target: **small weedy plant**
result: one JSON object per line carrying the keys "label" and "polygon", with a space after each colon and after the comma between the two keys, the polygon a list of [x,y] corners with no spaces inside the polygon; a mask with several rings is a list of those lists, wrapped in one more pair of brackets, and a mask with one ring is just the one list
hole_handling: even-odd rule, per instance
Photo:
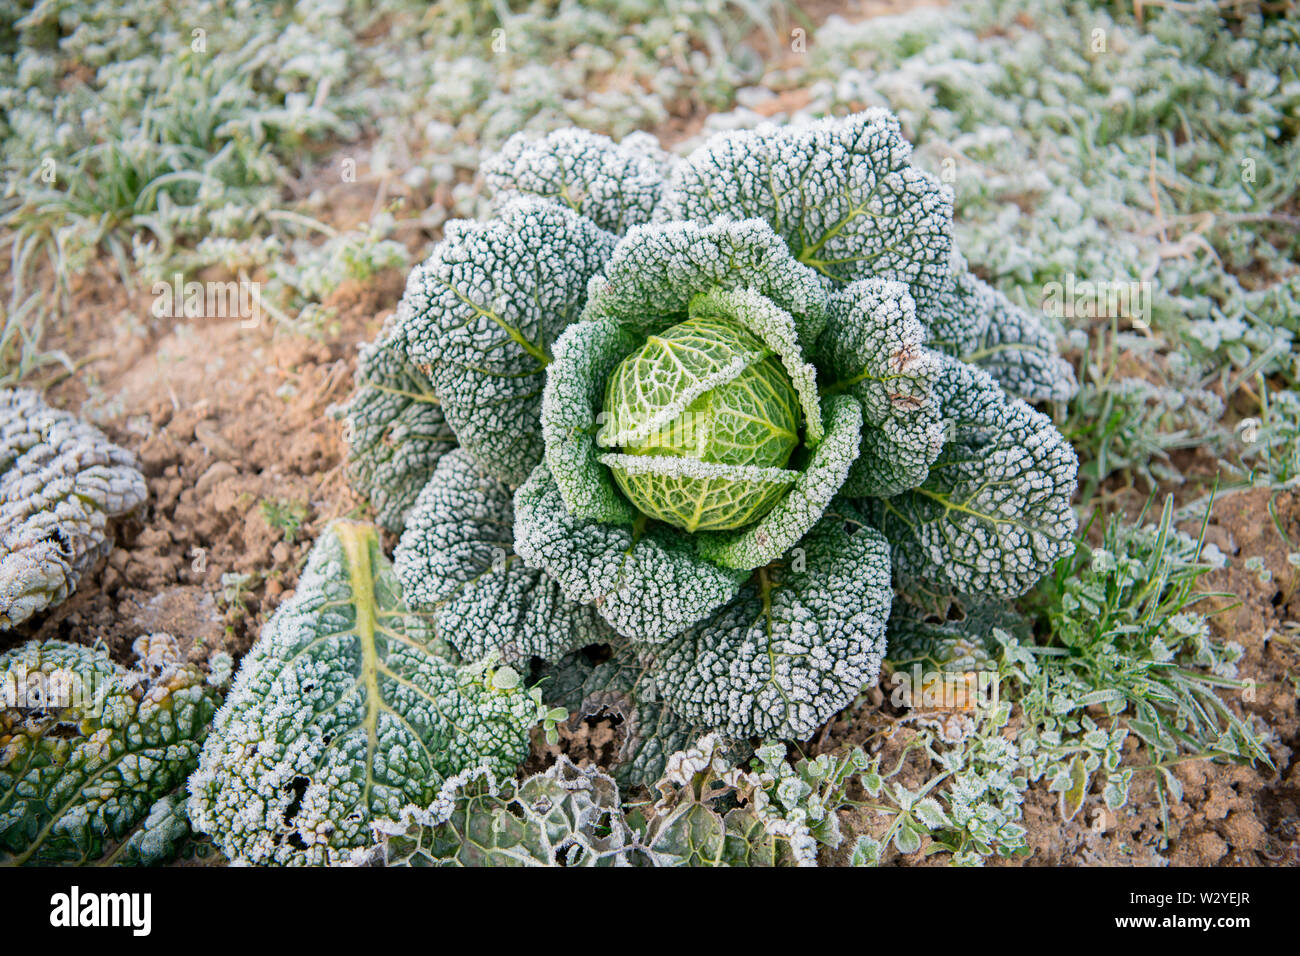
{"label": "small weedy plant", "polygon": [[[1042,661],[1042,676],[1026,673],[1023,707],[1034,723],[1043,752],[1070,756],[1068,768],[1057,763],[1051,788],[1062,792],[1062,812],[1069,818],[1082,802],[1093,773],[1105,771],[1104,800],[1112,811],[1125,803],[1133,770],[1119,768],[1119,747],[1127,733],[1136,736],[1146,763],[1137,766],[1157,773],[1156,790],[1167,835],[1169,802],[1181,800],[1182,785],[1171,769],[1182,761],[1205,759],[1272,766],[1265,740],[1248,716],[1240,716],[1228,705],[1228,695],[1249,693],[1253,685],[1238,678],[1236,664],[1244,652],[1241,644],[1214,639],[1206,614],[1198,608],[1210,595],[1199,586],[1199,579],[1215,566],[1202,557],[1203,542],[1173,528],[1173,498],[1168,499],[1156,524],[1144,524],[1145,513],[1131,526],[1115,520],[1107,524],[1100,548],[1061,561],[1042,589],[1053,637]],[[1109,733],[1113,746],[1101,746]]]}
{"label": "small weedy plant", "polygon": [[463,175],[514,132],[576,122],[617,133],[663,122],[678,99],[719,107],[763,71],[750,37],[761,30],[767,49],[776,49],[787,9],[779,0],[695,3],[658,9],[639,0],[528,0],[519,3],[353,4],[344,0],[310,0],[228,7],[197,0],[61,0],[57,4],[0,6],[0,166],[5,184],[0,204],[13,288],[0,304],[0,384],[9,384],[42,366],[67,359],[40,339],[74,303],[73,277],[109,257],[129,289],[219,265],[232,276],[267,268],[266,293],[289,292],[261,304],[282,330],[319,336],[330,320],[318,296],[342,264],[353,273],[403,256],[400,244],[341,236],[313,250],[304,238],[333,230],[285,199],[281,184],[319,171],[320,149],[359,144],[343,161],[343,175],[388,180],[392,157],[422,156],[403,178],[432,226],[472,209],[478,197]]}
{"label": "small weedy plant", "polygon": [[184,783],[196,763],[220,698],[219,688],[229,671],[229,659],[221,654],[208,675],[182,659],[177,641],[164,633],[139,638],[133,646],[139,663],[129,670],[114,663],[104,651],[58,641],[32,641],[0,655],[0,865],[109,863],[150,865],[172,857],[190,834],[184,815]]}
{"label": "small weedy plant", "polygon": [[715,733],[668,757],[663,777],[653,785],[653,802],[624,804],[616,781],[596,768],[578,768],[563,756],[547,771],[522,780],[499,780],[488,768],[475,768],[448,780],[428,808],[406,807],[399,819],[378,821],[374,827],[375,845],[354,853],[350,862],[361,865],[412,866],[816,866],[819,847],[838,847],[842,841],[836,811],[851,804],[846,791],[870,767],[865,753],[857,747],[838,760],[825,755],[791,765],[780,742],[760,747],[749,771],[740,766]]}
{"label": "small weedy plant", "polygon": [[[1093,829],[1127,804],[1136,775],[1153,774],[1167,840],[1170,804],[1182,799],[1182,784],[1172,770],[1180,762],[1201,760],[1272,766],[1265,733],[1230,708],[1230,695],[1248,692],[1251,685],[1236,676],[1241,646],[1213,638],[1207,616],[1196,606],[1207,597],[1197,582],[1213,566],[1201,555],[1203,543],[1173,528],[1174,509],[1169,501],[1156,524],[1109,519],[1098,547],[1065,554],[1031,600],[1047,632],[1036,647],[1028,620],[1009,608],[967,598],[940,616],[910,605],[899,605],[890,621],[888,660],[896,675],[919,663],[929,672],[960,676],[983,672],[1000,691],[986,706],[915,711],[900,719],[916,732],[885,768],[877,755],[859,777],[869,799],[860,805],[876,825],[853,848],[856,863],[877,864],[891,848],[901,854],[946,852],[956,864],[977,865],[990,855],[1023,856],[1030,853],[1021,816],[1026,790],[1038,782],[1057,795],[1061,819],[1068,822],[1083,814]],[[922,783],[904,786],[900,775],[913,751],[927,757],[931,773]],[[881,715],[885,733],[897,728]]]}
{"label": "small weedy plant", "polygon": [[441,642],[403,607],[397,581],[372,525],[336,521],[315,544],[293,598],[280,607],[244,660],[189,782],[188,817],[231,861],[256,864],[319,865],[341,862],[369,839],[371,820],[397,816],[406,805],[427,805],[445,778],[481,765],[499,774],[512,774],[527,754],[531,726],[561,717],[540,705],[540,693],[523,690],[518,673],[489,659],[461,668],[446,659]]}
{"label": "small weedy plant", "polygon": [[138,509],[147,498],[146,483],[131,453],[109,442],[99,430],[77,419],[73,414],[49,407],[36,392],[21,389],[0,392],[0,631],[6,630],[63,601],[75,590],[82,575],[113,548],[109,521]]}
{"label": "small weedy plant", "polygon": [[[486,221],[453,221],[427,261],[413,271],[393,322],[361,358],[357,392],[346,410],[354,481],[372,497],[381,523],[402,534],[394,563],[405,601],[465,657],[558,661],[592,644],[635,664],[632,686],[586,688],[593,700],[618,691],[643,742],[701,728],[736,737],[804,738],[877,679],[894,588],[1017,598],[1071,548],[1077,459],[1049,418],[1026,403],[1069,397],[1075,380],[1041,323],[968,272],[952,243],[950,190],[915,167],[893,116],[876,109],[845,118],[722,134],[679,161],[639,134],[622,143],[574,129],[512,141],[484,169],[497,205]],[[663,756],[644,764],[639,783],[655,779]]]}

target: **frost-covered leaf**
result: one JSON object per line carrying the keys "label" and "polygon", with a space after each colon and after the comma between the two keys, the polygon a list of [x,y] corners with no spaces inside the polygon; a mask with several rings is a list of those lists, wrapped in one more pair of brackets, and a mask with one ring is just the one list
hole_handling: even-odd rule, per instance
{"label": "frost-covered leaf", "polygon": [[550,769],[519,782],[512,779],[499,780],[488,768],[473,768],[448,779],[428,808],[406,807],[397,819],[378,821],[375,826],[376,850],[359,852],[353,861],[391,866],[503,866],[582,867],[627,865],[627,851],[634,841],[623,817],[618,787],[612,779],[594,768],[578,768],[562,755]]}
{"label": "frost-covered leaf", "polygon": [[672,708],[684,718],[738,737],[765,735],[787,738],[805,737],[856,697],[864,686],[876,680],[884,651],[885,625],[892,597],[887,543],[871,528],[847,531],[845,515],[829,514],[778,564],[771,565],[756,575],[726,607],[656,652],[655,682]]}
{"label": "frost-covered leaf", "polygon": [[904,823],[895,833],[893,842],[898,852],[904,855],[908,855],[919,850],[921,846],[921,834],[911,826]]}
{"label": "frost-covered leaf", "polygon": [[[716,734],[708,734],[693,745],[670,756],[662,779],[654,785],[659,797],[646,817],[645,832],[635,860],[658,866],[816,866],[818,841],[808,825],[809,809],[802,800],[786,808],[773,799],[774,780],[765,773],[749,773],[736,766],[725,741]],[[781,766],[787,775],[794,773],[782,759]]]}
{"label": "frost-covered leaf", "polygon": [[524,132],[513,135],[498,154],[484,164],[483,172],[487,185],[498,194],[526,193],[554,201],[591,220],[601,228],[622,235],[629,227],[649,221],[666,185],[663,170],[670,160],[651,136],[636,133],[617,144],[605,136],[579,129],[560,129],[537,139]]}
{"label": "frost-covered leaf", "polygon": [[875,866],[879,863],[883,848],[878,840],[866,834],[861,834],[858,838],[850,855],[850,865],[854,867],[862,867]]}
{"label": "frost-covered leaf", "polygon": [[1009,399],[989,374],[948,357],[935,389],[952,433],[923,486],[885,500],[870,499],[865,508],[894,547],[894,562],[900,581],[923,581],[960,592],[1007,598],[1019,596],[1034,584],[1071,545],[1077,522],[1069,502],[1075,488],[1077,461],[1074,451],[1048,418],[1018,399]]}
{"label": "frost-covered leaf", "polygon": [[541,569],[557,582],[571,600],[595,607],[617,633],[643,642],[658,643],[696,622],[734,596],[747,573],[718,567],[700,558],[690,536],[666,525],[641,520],[622,526],[570,516],[549,467],[542,463],[515,493],[515,551],[531,567]]}
{"label": "frost-covered leaf", "polygon": [[829,321],[818,347],[826,394],[850,393],[863,407],[862,445],[843,489],[847,495],[886,497],[922,483],[939,452],[945,435],[938,402],[931,392],[940,369],[939,356],[924,347],[925,331],[915,316],[915,304],[906,286],[891,280],[869,279],[852,283],[831,296]]}
{"label": "frost-covered leaf", "polygon": [[897,119],[884,110],[875,109],[843,118],[826,118],[801,126],[770,126],[720,133],[690,155],[676,170],[663,204],[669,218],[711,223],[726,219],[758,218],[770,223],[800,262],[840,283],[873,276],[907,282],[918,302],[926,304],[945,276],[951,250],[952,191],[910,164],[911,146],[902,138]]}
{"label": "frost-covered leaf", "polygon": [[1029,628],[1024,618],[1009,603],[972,596],[965,596],[959,599],[950,599],[931,609],[922,608],[903,600],[895,601],[888,624],[888,658],[893,663],[923,660],[943,670],[993,669],[1001,646],[994,634],[995,629],[1018,638],[1030,639]]}
{"label": "frost-covered leaf", "polygon": [[112,662],[104,651],[57,641],[32,641],[0,655],[0,864],[94,863],[145,818],[154,803],[180,785],[195,765],[219,697],[196,666],[182,661],[176,640],[160,633],[135,641],[139,664],[130,671]]}
{"label": "frost-covered leaf", "polygon": [[1059,355],[1056,339],[1041,319],[1013,303],[1003,294],[967,271],[959,262],[956,272],[945,281],[939,295],[923,316],[929,328],[931,346],[963,361],[984,368],[1009,394],[1030,402],[1068,401],[1079,388],[1072,366]]}
{"label": "frost-covered leaf", "polygon": [[458,449],[444,456],[413,508],[395,555],[395,567],[406,603],[415,612],[429,616],[439,635],[468,660],[478,660],[494,650],[508,662],[536,655],[553,661],[572,648],[609,639],[610,631],[593,608],[569,601],[555,582],[543,572],[526,566],[513,550],[514,515],[511,491],[499,481],[482,473],[466,453]]}
{"label": "frost-covered leaf", "polygon": [[546,462],[569,513],[575,518],[629,525],[637,515],[617,487],[609,470],[597,460],[601,453],[596,436],[604,426],[602,407],[606,380],[616,365],[638,345],[635,335],[608,321],[580,321],[568,327],[555,344],[554,359],[548,371],[541,413],[541,430],[545,443]]}
{"label": "frost-covered leaf", "polygon": [[196,838],[189,823],[187,798],[183,782],[176,792],[164,795],[152,806],[145,818],[122,844],[105,858],[105,862],[120,866],[155,866],[172,860],[178,857],[189,858],[201,856],[212,851],[210,845],[203,837]]}
{"label": "frost-covered leaf", "polygon": [[265,864],[329,864],[346,860],[351,850],[367,844],[371,819],[396,816],[408,805],[427,806],[445,778],[485,762],[498,774],[510,774],[528,753],[528,732],[545,711],[523,688],[496,681],[488,663],[457,668],[432,652],[437,648],[402,605],[397,578],[382,552],[373,526],[338,521],[328,527],[314,546],[294,596],[280,607],[244,660],[190,782],[189,812],[195,828],[209,834],[232,861]]}
{"label": "frost-covered leaf", "polygon": [[402,309],[376,342],[361,346],[356,377],[356,391],[340,412],[346,423],[349,472],[353,486],[369,498],[379,524],[389,531],[401,532],[407,513],[441,457],[455,447],[456,437],[444,420],[442,410],[429,379],[407,355]]}
{"label": "frost-covered leaf", "polygon": [[810,347],[825,326],[826,292],[816,273],[795,261],[784,244],[767,223],[754,219],[735,221],[733,215],[711,225],[677,222],[634,227],[618,243],[602,277],[591,284],[591,296],[582,319],[611,321],[642,340],[679,322],[687,315],[694,296],[716,290],[750,289],[791,316],[803,347]]}
{"label": "frost-covered leaf", "polygon": [[931,831],[946,827],[951,827],[952,823],[937,800],[931,797],[926,797],[916,803],[912,811],[918,821]]}
{"label": "frost-covered leaf", "polygon": [[459,220],[446,225],[445,237],[426,262],[411,273],[403,300],[401,325],[410,358],[426,372],[442,404],[443,415],[462,445],[486,471],[511,484],[522,482],[542,456],[542,439],[537,425],[546,367],[552,360],[552,345],[564,328],[577,318],[585,303],[588,279],[601,269],[613,248],[614,237],[567,208],[529,196],[510,201],[497,217],[483,222]]}
{"label": "frost-covered leaf", "polygon": [[51,408],[33,390],[0,390],[0,630],[11,628],[43,610],[61,603],[74,591],[82,575],[112,549],[107,521],[137,509],[148,498],[145,481],[130,453],[108,441],[100,431],[67,412]]}

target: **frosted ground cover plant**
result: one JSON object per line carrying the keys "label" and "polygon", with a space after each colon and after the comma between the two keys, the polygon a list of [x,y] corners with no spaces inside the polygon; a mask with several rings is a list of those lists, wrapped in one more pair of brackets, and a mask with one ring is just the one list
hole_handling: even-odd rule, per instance
{"label": "frosted ground cover plant", "polygon": [[[1207,387],[1261,404],[1259,376],[1279,375],[1294,388],[1300,315],[1295,170],[1300,163],[1296,118],[1300,102],[1300,27],[1292,16],[1221,10],[1211,3],[1145,10],[1142,24],[1108,6],[1037,0],[1031,3],[983,2],[823,27],[811,48],[815,64],[789,81],[806,86],[808,74],[825,78],[812,87],[811,111],[888,105],[917,143],[917,163],[954,185],[957,243],[990,281],[1017,302],[1037,309],[1051,285],[1072,279],[1130,289],[1145,282],[1144,309],[1067,302],[1055,317],[1071,334],[1071,347],[1085,352],[1080,405],[1092,410],[1067,431],[1085,459],[1090,489],[1108,473],[1135,465],[1160,481],[1182,478],[1164,459],[1194,433],[1204,446],[1231,455],[1256,455],[1229,426],[1207,427]],[[1120,353],[1137,356],[1146,385],[1132,385],[1133,368],[1115,364]],[[1108,421],[1112,410],[1131,407],[1135,399],[1146,408]]]}
{"label": "frosted ground cover plant", "polygon": [[[779,22],[779,10],[764,0],[735,9],[720,0],[651,5],[635,0],[513,3],[312,3],[214,5],[198,2],[59,0],[30,8],[0,8],[0,33],[13,38],[13,55],[0,56],[0,163],[6,174],[0,221],[12,231],[13,285],[0,344],[1,382],[58,358],[37,348],[31,332],[50,327],[73,277],[106,252],[126,287],[212,266],[252,273],[272,260],[300,255],[292,242],[332,231],[310,217],[327,214],[318,195],[288,199],[284,185],[342,174],[321,168],[339,146],[372,136],[350,159],[376,180],[396,180],[393,168],[415,154],[427,157],[395,191],[413,193],[422,209],[421,228],[436,228],[452,209],[474,205],[470,176],[481,156],[521,127],[548,129],[575,121],[620,134],[667,119],[670,103],[689,95],[719,105],[738,84],[753,78],[758,59],[743,37],[755,24]],[[289,291],[274,305],[284,310],[312,309]]]}
{"label": "frosted ground cover plant", "polygon": [[[640,137],[624,145],[579,129],[514,139],[484,170],[496,204],[490,218],[449,223],[445,238],[410,276],[399,310],[379,341],[364,349],[349,417],[354,479],[373,497],[388,528],[402,533],[394,562],[406,601],[470,660],[494,651],[510,662],[541,658],[557,668],[552,686],[625,707],[636,744],[624,757],[626,779],[648,783],[690,727],[740,736],[806,737],[877,678],[893,590],[983,593],[1006,601],[1027,591],[1072,543],[1075,455],[1048,418],[1017,397],[1070,394],[1073,376],[1036,320],[966,271],[951,242],[950,192],[914,166],[892,115],[873,110],[849,117],[719,136],[677,162]],[[952,345],[995,322],[1005,344],[980,367],[956,359]],[[607,661],[574,651],[607,644]]]}

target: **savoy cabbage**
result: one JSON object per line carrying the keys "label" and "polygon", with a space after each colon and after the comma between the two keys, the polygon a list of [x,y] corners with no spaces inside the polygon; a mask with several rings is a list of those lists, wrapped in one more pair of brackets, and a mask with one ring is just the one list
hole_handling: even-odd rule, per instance
{"label": "savoy cabbage", "polygon": [[395,318],[364,357],[351,405],[352,474],[400,540],[395,563],[405,598],[463,653],[566,663],[579,648],[600,643],[639,671],[617,689],[656,705],[635,722],[662,725],[674,735],[709,727],[736,736],[804,737],[878,678],[894,588],[1011,599],[1025,592],[1071,546],[1077,457],[1046,415],[1026,403],[1068,398],[1075,380],[1043,324],[970,273],[951,241],[951,191],[915,166],[893,115],[873,111],[801,125],[724,133],[677,162],[637,137],[621,144],[581,131],[515,138],[484,172],[496,198],[488,220],[452,222],[426,262],[412,272]]}

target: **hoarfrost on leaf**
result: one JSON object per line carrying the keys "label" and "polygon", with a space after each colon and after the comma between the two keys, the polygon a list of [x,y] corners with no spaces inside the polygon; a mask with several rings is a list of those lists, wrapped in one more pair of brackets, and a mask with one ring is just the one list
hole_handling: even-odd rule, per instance
{"label": "hoarfrost on leaf", "polygon": [[101,432],[67,412],[50,407],[33,391],[21,389],[0,391],[0,632],[62,602],[75,590],[83,574],[112,549],[108,521],[140,508],[148,496],[145,481],[131,453],[109,442]]}

